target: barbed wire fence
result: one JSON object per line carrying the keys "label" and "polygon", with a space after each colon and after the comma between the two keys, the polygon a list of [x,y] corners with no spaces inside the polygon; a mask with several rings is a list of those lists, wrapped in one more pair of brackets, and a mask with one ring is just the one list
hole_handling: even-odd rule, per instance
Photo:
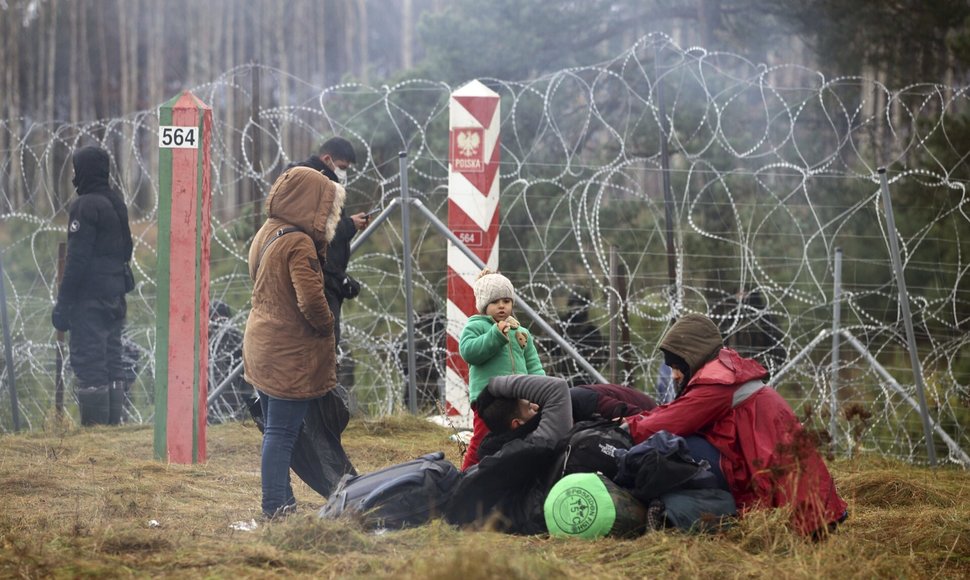
{"label": "barbed wire fence", "polygon": [[[952,441],[934,440],[942,460],[967,466],[970,416],[970,286],[968,282],[967,141],[958,139],[970,114],[966,89],[930,83],[895,89],[864,78],[831,78],[796,65],[765,66],[732,54],[679,47],[664,35],[653,33],[607,63],[561,71],[527,82],[479,79],[502,96],[500,269],[515,283],[519,297],[570,340],[583,356],[612,380],[666,398],[657,343],[673,317],[685,312],[706,312],[718,322],[728,344],[782,373],[776,386],[811,424],[835,437],[840,454],[869,450],[919,463],[927,459],[893,275],[876,168],[888,167],[932,423]],[[447,212],[448,96],[456,88],[434,80],[410,79],[387,85],[315,87],[278,70],[253,64],[235,68],[192,91],[213,108],[211,298],[223,305],[210,324],[210,390],[236,365],[251,289],[245,262],[253,229],[253,185],[261,197],[288,162],[306,157],[323,138],[338,133],[352,140],[361,155],[348,183],[348,211],[384,208],[399,196],[398,151],[408,152],[409,192],[444,221]],[[152,421],[155,330],[155,244],[157,209],[157,109],[114,119],[51,125],[20,119],[1,119],[0,199],[3,258],[19,409],[27,428],[40,429],[53,412],[57,340],[48,318],[56,295],[57,245],[66,239],[66,203],[72,198],[70,150],[83,144],[99,143],[111,152],[114,177],[129,204],[135,241],[136,291],[130,294],[126,342],[133,378],[131,421]],[[445,367],[446,242],[430,225],[414,219],[409,233],[393,215],[356,250],[349,272],[363,284],[359,298],[344,303],[341,382],[351,390],[357,411],[372,418],[406,408],[406,331],[402,237],[411,236],[417,326],[419,403],[427,411],[436,403]],[[832,356],[833,264],[836,248],[842,248],[841,329],[855,337],[867,354],[848,345]],[[590,379],[549,340],[538,339],[547,370],[580,383]],[[247,387],[239,380],[209,407],[212,420],[238,419]],[[250,103],[256,73],[272,97],[255,115],[232,114],[231,103]],[[8,366],[4,364],[0,403],[0,432],[12,431]],[[672,200],[673,253],[668,253],[664,196],[666,175]],[[258,163],[250,155],[254,139],[261,143]],[[668,256],[677,260],[674,280],[668,275]]]}

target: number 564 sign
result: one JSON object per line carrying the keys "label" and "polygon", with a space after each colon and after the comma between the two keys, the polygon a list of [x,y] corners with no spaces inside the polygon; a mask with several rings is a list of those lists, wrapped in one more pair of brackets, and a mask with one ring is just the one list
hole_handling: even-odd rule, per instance
{"label": "number 564 sign", "polygon": [[187,148],[198,149],[198,134],[199,128],[195,126],[159,126],[159,148]]}

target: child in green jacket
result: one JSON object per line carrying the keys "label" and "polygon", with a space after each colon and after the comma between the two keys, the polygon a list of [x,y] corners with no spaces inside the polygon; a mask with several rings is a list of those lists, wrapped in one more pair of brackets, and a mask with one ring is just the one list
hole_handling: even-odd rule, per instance
{"label": "child in green jacket", "polygon": [[462,471],[478,463],[477,449],[488,429],[475,410],[475,402],[492,377],[519,374],[545,375],[531,333],[512,316],[515,290],[509,279],[502,275],[486,269],[480,273],[473,287],[477,311],[481,312],[469,318],[459,338],[459,353],[469,367],[469,398],[474,412],[473,434],[464,458]]}

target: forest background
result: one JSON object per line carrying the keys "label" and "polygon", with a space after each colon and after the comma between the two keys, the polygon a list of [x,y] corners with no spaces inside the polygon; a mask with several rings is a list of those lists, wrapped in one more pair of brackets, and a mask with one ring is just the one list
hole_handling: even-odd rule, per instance
{"label": "forest background", "polygon": [[[768,0],[604,1],[575,2],[436,0],[278,1],[0,0],[0,140],[1,240],[12,279],[49,267],[52,243],[63,236],[64,209],[71,198],[68,146],[54,148],[37,164],[18,152],[34,151],[57,139],[69,146],[83,123],[85,136],[126,135],[115,143],[117,169],[135,221],[141,220],[139,253],[151,247],[152,183],[144,177],[158,173],[153,141],[134,135],[132,124],[183,89],[206,87],[219,77],[241,82],[231,71],[269,70],[258,89],[259,107],[320,109],[345,86],[392,87],[400,111],[422,110],[422,87],[437,84],[455,88],[474,77],[493,84],[552,78],[558,73],[610,61],[653,31],[663,33],[676,46],[729,55],[767,69],[789,62],[828,79],[865,79],[868,86],[889,87],[861,100],[862,118],[877,118],[888,108],[891,91],[935,82],[962,95],[970,70],[970,4],[956,0],[874,2]],[[945,359],[931,404],[947,408],[945,427],[958,441],[965,441],[970,358],[964,356],[970,309],[963,257],[970,254],[960,210],[941,218],[938,207],[960,208],[949,184],[966,184],[970,124],[965,107],[946,110],[946,126],[916,147],[894,152],[894,135],[878,123],[856,144],[858,157],[889,164],[891,173],[929,166],[945,167],[945,183],[909,178],[894,185],[902,238],[931,241],[932,260],[912,262],[906,279],[922,296],[950,295],[946,322],[929,319],[919,327],[930,360]],[[288,162],[305,157],[322,139],[343,128],[367,127],[367,116],[341,101],[326,116],[333,123],[296,131],[268,117],[266,133],[280,139],[252,163],[256,175],[240,169],[213,200],[213,212],[227,236],[213,244],[213,280],[239,273],[239,259],[252,235],[254,203]],[[889,265],[877,216],[863,227],[855,223],[843,246],[854,262],[845,284],[873,290],[858,299],[865,325],[886,325],[893,348],[872,348],[907,373]],[[577,254],[555,253],[515,234],[527,219],[513,202],[503,216],[503,239],[516,239],[520,250],[502,255],[502,268],[516,280],[534,280],[537,262],[569,274],[553,286],[545,313],[557,317],[576,302],[602,315],[607,297],[596,283],[575,291],[585,271],[569,263]],[[724,268],[725,249],[704,237],[684,240],[682,274],[704,299],[693,308],[721,313],[737,307],[738,279]],[[376,123],[358,135],[366,150],[365,173],[352,201],[354,210],[386,204],[401,145],[397,127]],[[623,380],[649,391],[658,363],[650,347],[671,313],[660,306],[640,323],[630,322],[633,337],[644,336],[650,364],[627,367]],[[241,91],[212,91],[216,124],[239,131],[253,120],[253,96]],[[867,191],[865,183],[813,183],[813,205],[839,214],[848,193]],[[23,306],[17,314],[23,343],[42,342],[34,328],[52,332],[45,322],[50,297],[33,296],[48,304]],[[234,169],[252,154],[252,131],[231,136],[219,162]],[[615,154],[595,135],[576,146],[586,174]],[[48,389],[50,356],[26,355],[27,390]],[[735,225],[731,213],[714,204],[692,218],[716,231],[730,231]],[[444,290],[440,279],[416,288],[423,313],[442,311]],[[670,284],[661,259],[638,272],[646,294]],[[918,421],[912,414],[896,417],[897,400],[883,416],[913,429],[891,439],[915,438],[908,455],[920,447]],[[248,286],[239,283],[217,295],[243,317],[247,308]],[[549,103],[516,109],[516,127],[540,126]],[[358,274],[376,288],[391,257],[360,262]],[[445,245],[430,242],[420,247],[419,270],[432,271]],[[555,215],[545,229],[568,228],[571,215],[555,213],[554,190],[539,205]],[[635,231],[652,218],[640,215],[623,222],[624,204],[603,211]],[[769,307],[797,318],[805,308],[773,294]],[[644,241],[631,234],[614,240],[628,256],[644,250]],[[650,151],[659,134],[647,131],[631,138],[628,147]],[[817,317],[809,330],[786,329],[801,342],[787,345],[791,356],[822,323]],[[412,186],[431,192],[428,166],[417,162]],[[651,197],[660,197],[661,181],[656,172],[637,185]],[[359,361],[359,377],[386,372],[378,363]],[[728,168],[736,160],[721,150],[712,162]],[[674,175],[675,190],[690,190],[690,178]],[[736,113],[738,119],[757,118],[757,106]],[[807,389],[800,398],[817,404],[820,392]],[[929,118],[912,122],[914,127],[933,126],[933,106]],[[790,257],[783,267],[797,271],[800,257]],[[684,151],[673,150],[674,166],[688,158]],[[150,308],[132,315],[147,325]],[[126,144],[132,142],[146,154],[136,156]],[[383,409],[401,404],[398,392]],[[380,255],[391,242],[375,240]],[[818,309],[828,315],[832,304],[819,302]],[[826,358],[818,357],[814,369],[824,368]],[[429,129],[442,129],[440,114]],[[874,434],[886,427],[860,426]],[[399,292],[386,301],[400,306]],[[29,237],[30,251],[17,251]],[[740,174],[733,185],[749,185]],[[351,324],[357,305],[348,306]]]}
{"label": "forest background", "polygon": [[[0,0],[0,118],[11,130],[0,132],[0,151],[12,151],[10,139],[18,126],[36,123],[51,125],[121,117],[157,106],[181,90],[204,84],[233,68],[253,62],[278,69],[302,82],[280,83],[262,97],[262,106],[314,97],[317,93],[294,94],[302,84],[324,88],[349,80],[376,85],[426,77],[456,86],[473,78],[523,81],[568,67],[602,62],[625,50],[648,32],[665,32],[678,46],[730,52],[767,67],[790,62],[830,77],[861,76],[891,88],[935,81],[952,87],[965,85],[970,64],[970,5],[961,0],[906,0],[898,2],[817,0],[802,2],[794,0],[593,0],[588,2],[396,0],[253,1],[129,0]],[[0,174],[4,184],[6,209],[43,200],[27,199],[13,161]],[[219,106],[218,114],[239,127],[251,116],[251,101],[230,98]],[[74,191],[66,186],[53,193],[58,203],[68,203]],[[215,201],[231,207],[236,200],[223,198]]]}

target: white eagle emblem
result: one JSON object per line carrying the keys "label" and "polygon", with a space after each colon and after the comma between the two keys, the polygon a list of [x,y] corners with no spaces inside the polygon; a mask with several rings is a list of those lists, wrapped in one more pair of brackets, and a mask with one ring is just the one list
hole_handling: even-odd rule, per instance
{"label": "white eagle emblem", "polygon": [[80,227],[80,221],[75,219],[70,223],[69,227],[69,231],[73,233],[79,231]]}
{"label": "white eagle emblem", "polygon": [[470,157],[474,155],[479,148],[481,139],[478,133],[474,132],[460,132],[457,136],[457,144],[462,153],[466,157]]}

